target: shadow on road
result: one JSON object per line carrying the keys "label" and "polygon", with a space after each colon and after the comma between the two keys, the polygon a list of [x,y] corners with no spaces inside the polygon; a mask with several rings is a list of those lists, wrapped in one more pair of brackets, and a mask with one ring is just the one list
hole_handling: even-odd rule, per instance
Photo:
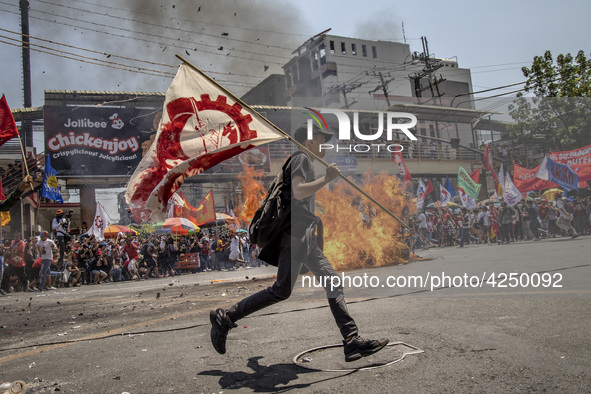
{"label": "shadow on road", "polygon": [[259,356],[248,359],[247,367],[254,371],[250,373],[242,371],[234,372],[229,372],[218,370],[201,371],[198,375],[216,376],[220,376],[219,383],[221,388],[230,390],[234,390],[244,388],[248,388],[256,392],[286,392],[291,390],[307,388],[315,384],[343,377],[354,373],[355,371],[346,373],[336,376],[307,383],[294,384],[288,385],[289,383],[297,380],[302,374],[317,373],[317,372],[301,368],[293,364],[277,364],[269,366],[260,365],[259,360],[264,357]]}

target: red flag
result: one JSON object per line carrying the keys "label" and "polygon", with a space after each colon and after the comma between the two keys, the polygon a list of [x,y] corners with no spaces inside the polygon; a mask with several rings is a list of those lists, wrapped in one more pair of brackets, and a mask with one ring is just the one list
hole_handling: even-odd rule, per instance
{"label": "red flag", "polygon": [[18,130],[14,118],[5,98],[4,94],[0,100],[0,146],[14,137],[18,135]]}
{"label": "red flag", "polygon": [[473,171],[470,175],[470,177],[474,182],[478,184],[479,182],[479,178],[481,173],[481,169],[479,167],[477,170]]}
{"label": "red flag", "polygon": [[186,178],[199,174],[211,167],[253,147],[284,138],[267,120],[248,107],[243,108],[238,98],[223,90],[201,73],[182,63],[166,95],[163,114],[154,142],[132,176],[127,186],[126,199],[138,222],[159,221],[164,220],[168,201],[175,191],[179,189]]}
{"label": "red flag", "polygon": [[174,209],[174,216],[188,219],[198,226],[216,220],[215,211],[215,207],[213,195],[213,190],[210,190],[206,196],[201,201],[197,208],[191,206],[184,196],[182,192],[177,192],[180,197],[183,201],[183,205],[179,205],[175,204]]}
{"label": "red flag", "polygon": [[487,171],[493,170],[493,164],[492,157],[490,154],[489,148],[489,144],[487,144],[485,148],[484,156],[483,158],[483,162],[484,170]]}
{"label": "red flag", "polygon": [[397,164],[398,168],[398,176],[401,181],[412,181],[412,177],[406,165],[405,164],[400,151],[395,151],[393,157],[393,161]]}
{"label": "red flag", "polygon": [[434,188],[431,182],[431,180],[429,180],[427,187],[425,191],[425,196],[429,196],[430,193],[434,192]]}
{"label": "red flag", "polygon": [[514,163],[513,170],[513,182],[520,192],[524,193],[529,191],[542,190],[556,187],[558,186],[556,183],[535,177],[541,165],[541,164],[533,169],[528,169],[520,166]]}
{"label": "red flag", "polygon": [[208,194],[202,199],[198,207],[194,211],[197,224],[200,226],[203,224],[211,222],[216,220],[215,205],[214,203],[213,190],[210,190]]}

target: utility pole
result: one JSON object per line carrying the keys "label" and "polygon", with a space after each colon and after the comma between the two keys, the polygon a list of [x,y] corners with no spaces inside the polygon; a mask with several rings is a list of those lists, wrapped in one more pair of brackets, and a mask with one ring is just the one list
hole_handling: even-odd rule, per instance
{"label": "utility pole", "polygon": [[347,94],[358,88],[364,84],[362,83],[351,83],[349,84],[338,84],[332,86],[328,89],[327,94],[331,94],[337,92],[342,93],[344,98],[345,105],[341,108],[348,109],[358,101],[354,100],[349,104]]}
{"label": "utility pole", "polygon": [[395,79],[392,79],[390,80],[386,83],[384,80],[383,76],[381,72],[378,73],[381,83],[382,87],[387,104],[388,108],[390,107],[390,102],[387,90],[387,84],[392,81]]}
{"label": "utility pole", "polygon": [[395,80],[395,78],[392,78],[388,80],[384,80],[384,78],[381,72],[376,73],[374,71],[373,74],[374,76],[378,76],[380,79],[380,84],[373,90],[369,92],[370,95],[375,92],[381,89],[383,91],[387,104],[388,108],[391,106],[388,94],[387,88],[389,83]]}
{"label": "utility pole", "polygon": [[404,22],[402,22],[402,28],[403,40],[404,44],[407,44],[405,31],[404,26]]}
{"label": "utility pole", "polygon": [[[442,95],[439,90],[438,85],[446,80],[446,79],[441,76],[438,78],[433,76],[433,73],[444,66],[437,60],[431,59],[428,47],[428,42],[426,37],[421,37],[423,48],[423,53],[419,54],[415,52],[414,59],[424,62],[424,66],[421,71],[410,76],[414,86],[416,97],[422,97],[422,92],[429,89],[431,92],[431,97],[440,99]],[[426,76],[429,84],[426,88],[421,85],[420,80]]]}
{"label": "utility pole", "polygon": [[[23,88],[24,102],[24,107],[28,108],[32,107],[31,78],[30,48],[29,43],[29,17],[28,12],[29,4],[27,0],[20,0],[19,2],[21,14],[21,29],[23,46],[22,47]],[[33,137],[32,124],[30,120],[23,120],[21,124],[21,136],[24,146],[31,147],[33,146]]]}

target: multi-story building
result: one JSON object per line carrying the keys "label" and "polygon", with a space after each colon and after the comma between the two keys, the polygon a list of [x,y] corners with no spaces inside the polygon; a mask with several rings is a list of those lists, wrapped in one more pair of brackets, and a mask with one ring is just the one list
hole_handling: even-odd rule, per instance
{"label": "multi-story building", "polygon": [[[419,120],[415,130],[418,135],[446,140],[459,139],[461,144],[466,146],[475,145],[476,141],[471,125],[486,113],[473,109],[471,70],[459,67],[457,60],[432,57],[429,53],[426,39],[422,39],[424,52],[411,52],[410,45],[398,42],[366,40],[325,34],[321,34],[311,38],[293,52],[294,57],[283,66],[284,73],[282,77],[268,78],[242,97],[250,104],[275,105],[298,107],[338,108],[362,111],[394,111],[415,113]],[[281,89],[284,93],[281,99]]]}

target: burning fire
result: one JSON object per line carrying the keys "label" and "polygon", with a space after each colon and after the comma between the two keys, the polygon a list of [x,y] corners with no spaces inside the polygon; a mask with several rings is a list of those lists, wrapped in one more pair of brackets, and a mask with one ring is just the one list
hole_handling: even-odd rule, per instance
{"label": "burning fire", "polygon": [[265,197],[267,192],[264,188],[262,180],[264,176],[264,171],[255,169],[256,168],[244,165],[242,173],[237,176],[241,184],[243,206],[237,217],[240,222],[242,228],[247,228],[257,209],[258,209]]}
{"label": "burning fire", "polygon": [[[324,227],[324,252],[336,270],[349,270],[372,266],[383,266],[403,263],[408,260],[408,246],[402,242],[400,235],[400,224],[379,208],[375,206],[344,182],[338,182],[330,189],[324,188],[317,192],[317,213],[323,221]],[[402,212],[405,206],[411,207],[410,201],[406,199],[397,177],[385,174],[375,175],[368,172],[364,176],[363,189],[396,216],[402,219]]]}
{"label": "burning fire", "polygon": [[[400,224],[365,198],[343,181],[335,181],[330,188],[325,187],[316,193],[316,214],[323,220],[324,230],[324,251],[329,260],[337,270],[349,270],[373,266],[383,266],[404,263],[408,260],[408,247],[401,240]],[[402,212],[406,205],[411,209],[414,205],[404,196],[403,190],[396,176],[383,174],[375,175],[368,172],[364,176],[363,189],[400,219],[403,217]],[[264,172],[245,166],[243,172],[238,177],[241,183],[243,202],[243,207],[238,216],[242,226],[246,228],[265,197],[267,192],[263,185]]]}

